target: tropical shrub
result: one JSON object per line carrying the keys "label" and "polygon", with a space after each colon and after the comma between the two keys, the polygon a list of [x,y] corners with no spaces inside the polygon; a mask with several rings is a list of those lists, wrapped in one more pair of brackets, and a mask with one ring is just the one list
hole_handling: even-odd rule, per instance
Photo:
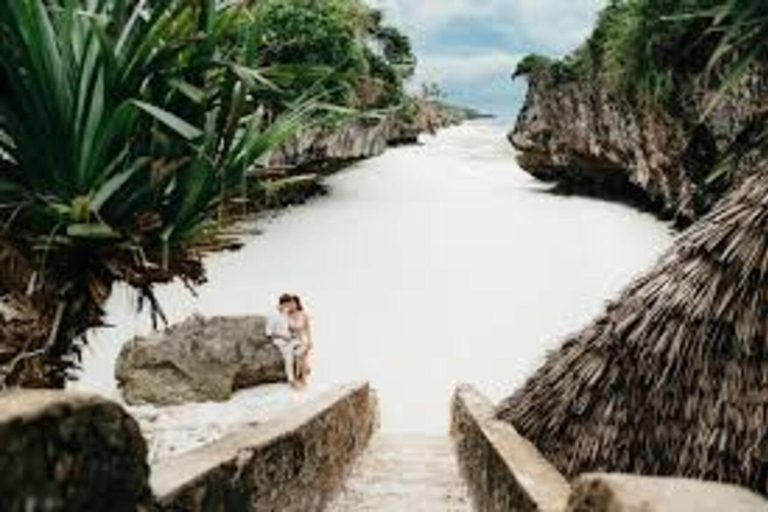
{"label": "tropical shrub", "polygon": [[311,91],[335,104],[363,110],[396,106],[402,103],[405,97],[403,82],[413,75],[416,63],[408,38],[394,28],[384,24],[381,12],[371,9],[358,0],[264,0],[258,3],[254,11],[259,29],[259,65],[282,69],[291,69],[300,66],[315,72],[294,75],[292,83],[282,83],[282,88],[287,95],[294,98]]}
{"label": "tropical shrub", "polygon": [[730,0],[726,2],[720,2],[711,10],[691,13],[688,17],[699,17],[710,21],[710,31],[718,37],[718,44],[711,56],[707,68],[709,72],[719,74],[720,95],[714,98],[712,106],[718,101],[724,91],[738,82],[755,62],[768,60],[768,7],[764,0]]}
{"label": "tropical shrub", "polygon": [[521,59],[513,73],[513,79],[524,76],[530,76],[549,69],[552,65],[554,61],[550,58],[539,54],[530,54]]}
{"label": "tropical shrub", "polygon": [[254,28],[243,5],[219,5],[213,0],[158,0],[154,2],[109,0],[0,0],[0,209],[4,221],[0,233],[0,378],[0,385],[61,385],[77,359],[84,332],[102,322],[102,307],[115,281],[125,281],[137,288],[158,315],[162,314],[152,292],[152,284],[179,277],[194,284],[204,278],[199,248],[216,241],[216,219],[227,199],[237,192],[248,169],[300,126],[310,106],[292,108],[279,120],[266,126],[259,100],[261,91],[275,87],[251,66],[256,58]]}
{"label": "tropical shrub", "polygon": [[596,26],[588,40],[578,49],[563,59],[547,62],[546,58],[531,56],[521,62],[515,76],[528,74],[533,70],[560,68],[560,75],[567,76],[562,69],[570,70],[574,78],[601,75],[609,86],[633,99],[647,99],[673,106],[678,92],[685,81],[705,73],[711,76],[715,84],[725,87],[735,82],[747,67],[756,60],[768,57],[768,21],[763,0],[613,0],[600,14]]}

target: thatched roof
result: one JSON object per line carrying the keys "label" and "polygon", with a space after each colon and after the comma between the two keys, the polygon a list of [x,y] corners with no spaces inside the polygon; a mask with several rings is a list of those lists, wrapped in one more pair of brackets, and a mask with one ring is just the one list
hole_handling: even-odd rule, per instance
{"label": "thatched roof", "polygon": [[531,440],[565,475],[574,476],[586,471],[607,471],[682,476],[734,482],[768,495],[768,169],[749,179],[706,217],[680,235],[672,248],[652,269],[629,286],[590,327],[570,338],[548,358],[527,384],[501,405],[498,414]]}

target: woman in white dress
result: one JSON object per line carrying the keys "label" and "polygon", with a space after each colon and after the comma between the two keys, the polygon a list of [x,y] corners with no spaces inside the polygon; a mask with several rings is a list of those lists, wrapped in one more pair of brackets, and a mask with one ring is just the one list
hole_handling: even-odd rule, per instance
{"label": "woman in white dress", "polygon": [[284,360],[287,378],[292,387],[299,388],[306,386],[310,370],[308,358],[313,345],[311,334],[311,319],[304,309],[300,298],[296,295],[285,294],[280,297],[278,307],[280,314],[279,318],[274,319],[267,324],[267,335],[277,346],[280,350]]}

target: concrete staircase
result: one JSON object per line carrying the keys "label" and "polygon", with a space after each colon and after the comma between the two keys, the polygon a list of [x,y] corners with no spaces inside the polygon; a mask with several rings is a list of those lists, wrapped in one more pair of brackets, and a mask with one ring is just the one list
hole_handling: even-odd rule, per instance
{"label": "concrete staircase", "polygon": [[376,434],[366,451],[355,463],[342,491],[326,510],[330,512],[365,512],[369,511],[396,512],[469,512],[473,510],[465,485],[460,476],[451,441],[446,437],[390,435]]}

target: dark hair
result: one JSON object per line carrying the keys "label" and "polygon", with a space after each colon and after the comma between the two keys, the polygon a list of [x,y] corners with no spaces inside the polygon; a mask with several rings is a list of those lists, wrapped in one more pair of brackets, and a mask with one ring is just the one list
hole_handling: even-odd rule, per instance
{"label": "dark hair", "polygon": [[297,295],[285,293],[286,294],[281,295],[279,299],[279,304],[282,305],[292,303],[294,303],[299,311],[303,311],[303,306],[300,297]]}

